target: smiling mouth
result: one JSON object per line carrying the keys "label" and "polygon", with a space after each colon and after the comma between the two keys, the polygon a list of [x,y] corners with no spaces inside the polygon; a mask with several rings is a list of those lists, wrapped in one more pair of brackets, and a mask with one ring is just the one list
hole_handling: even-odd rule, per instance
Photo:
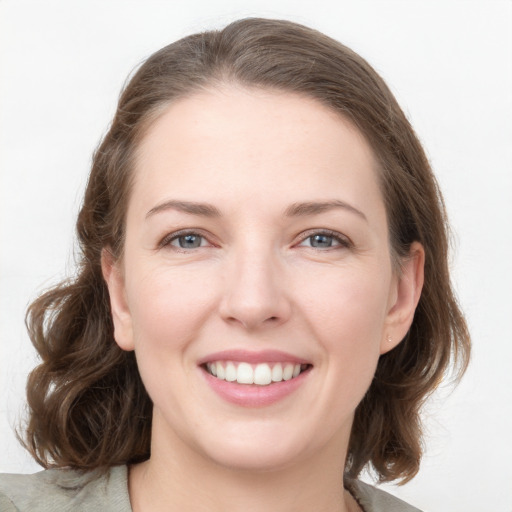
{"label": "smiling mouth", "polygon": [[202,366],[206,372],[220,380],[242,384],[265,386],[294,379],[304,372],[311,368],[311,364],[281,363],[277,362],[271,363],[266,363],[252,364],[245,362],[221,361],[207,362]]}

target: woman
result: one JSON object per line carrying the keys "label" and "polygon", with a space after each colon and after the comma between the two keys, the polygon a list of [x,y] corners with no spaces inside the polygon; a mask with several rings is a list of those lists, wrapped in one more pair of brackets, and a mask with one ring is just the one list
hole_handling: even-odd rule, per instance
{"label": "woman", "polygon": [[356,479],[364,467],[372,467],[380,481],[409,481],[419,469],[421,454],[419,408],[451,366],[463,372],[469,356],[469,334],[451,289],[447,261],[447,226],[442,199],[420,143],[385,83],[365,61],[342,45],[313,30],[285,21],[249,19],[233,23],[223,30],[190,36],[158,51],[144,63],[123,91],[112,126],[97,150],[77,226],[83,256],[76,278],[44,294],[28,310],[28,329],[43,362],[28,378],[29,415],[25,445],[46,471],[30,476],[0,476],[0,505],[6,510],[272,510],[403,511],[416,509]]}

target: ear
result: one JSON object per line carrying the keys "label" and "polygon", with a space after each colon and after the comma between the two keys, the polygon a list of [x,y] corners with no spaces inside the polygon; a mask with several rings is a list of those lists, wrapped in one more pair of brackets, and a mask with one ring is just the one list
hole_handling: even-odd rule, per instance
{"label": "ear", "polygon": [[415,311],[420,298],[424,280],[424,272],[425,252],[423,246],[418,242],[412,242],[409,254],[402,262],[400,274],[395,276],[390,295],[390,302],[385,324],[380,353],[383,354],[396,347],[405,337],[413,321]]}
{"label": "ear", "polygon": [[121,349],[128,351],[134,350],[132,322],[129,308],[126,300],[124,276],[119,261],[114,258],[109,248],[103,248],[101,256],[101,264],[103,276],[109,291],[111,309],[114,327],[114,339]]}

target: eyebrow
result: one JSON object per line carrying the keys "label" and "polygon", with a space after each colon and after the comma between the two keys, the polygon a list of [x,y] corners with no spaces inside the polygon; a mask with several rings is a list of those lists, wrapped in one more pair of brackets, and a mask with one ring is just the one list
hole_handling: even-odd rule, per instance
{"label": "eyebrow", "polygon": [[[319,214],[334,209],[344,209],[356,214],[365,220],[367,219],[364,213],[353,206],[341,200],[328,200],[330,201],[310,202],[306,202],[294,203],[287,207],[284,213],[286,217],[298,217]],[[146,219],[156,214],[170,209],[193,215],[214,218],[222,216],[220,210],[214,206],[208,203],[197,202],[177,200],[168,200],[152,208],[146,215]]]}
{"label": "eyebrow", "polygon": [[353,206],[341,200],[330,200],[328,201],[294,203],[285,210],[285,215],[289,217],[305,216],[318,214],[334,209],[343,209],[356,214],[367,221],[367,217],[364,213]]}
{"label": "eyebrow", "polygon": [[146,215],[146,219],[157,213],[171,209],[194,215],[208,217],[221,217],[221,212],[216,207],[211,204],[187,201],[175,200],[168,200],[152,208]]}

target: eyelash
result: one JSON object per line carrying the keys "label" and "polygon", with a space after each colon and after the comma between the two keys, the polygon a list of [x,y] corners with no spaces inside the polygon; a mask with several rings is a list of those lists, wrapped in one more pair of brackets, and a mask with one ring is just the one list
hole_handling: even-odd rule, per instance
{"label": "eyelash", "polygon": [[345,236],[337,232],[331,230],[327,230],[311,230],[307,232],[302,234],[301,239],[299,245],[305,241],[312,238],[317,235],[329,237],[331,238],[339,244],[333,247],[323,248],[309,247],[315,250],[324,252],[327,250],[333,250],[341,248],[352,248],[353,246],[352,242]]}
{"label": "eyelash", "polygon": [[[321,229],[319,230],[312,230],[302,233],[299,242],[295,245],[300,246],[303,242],[316,236],[323,236],[330,237],[339,244],[332,247],[324,248],[319,248],[310,246],[310,248],[320,252],[324,252],[341,248],[352,248],[353,244],[347,237],[335,231]],[[172,242],[186,236],[197,236],[207,240],[206,236],[197,231],[189,230],[184,230],[171,233],[165,236],[158,245],[158,248],[162,248],[171,246],[174,251],[183,253],[187,253],[196,249],[201,248],[201,246],[194,248],[185,248],[174,246],[173,247]]]}
{"label": "eyelash", "polygon": [[197,249],[195,248],[190,249],[180,247],[172,246],[171,243],[176,240],[183,237],[190,236],[197,236],[207,240],[207,237],[197,231],[191,230],[181,230],[183,231],[174,232],[169,234],[164,237],[158,245],[158,248],[163,248],[167,246],[171,246],[173,250],[184,253],[189,252],[192,250]]}

